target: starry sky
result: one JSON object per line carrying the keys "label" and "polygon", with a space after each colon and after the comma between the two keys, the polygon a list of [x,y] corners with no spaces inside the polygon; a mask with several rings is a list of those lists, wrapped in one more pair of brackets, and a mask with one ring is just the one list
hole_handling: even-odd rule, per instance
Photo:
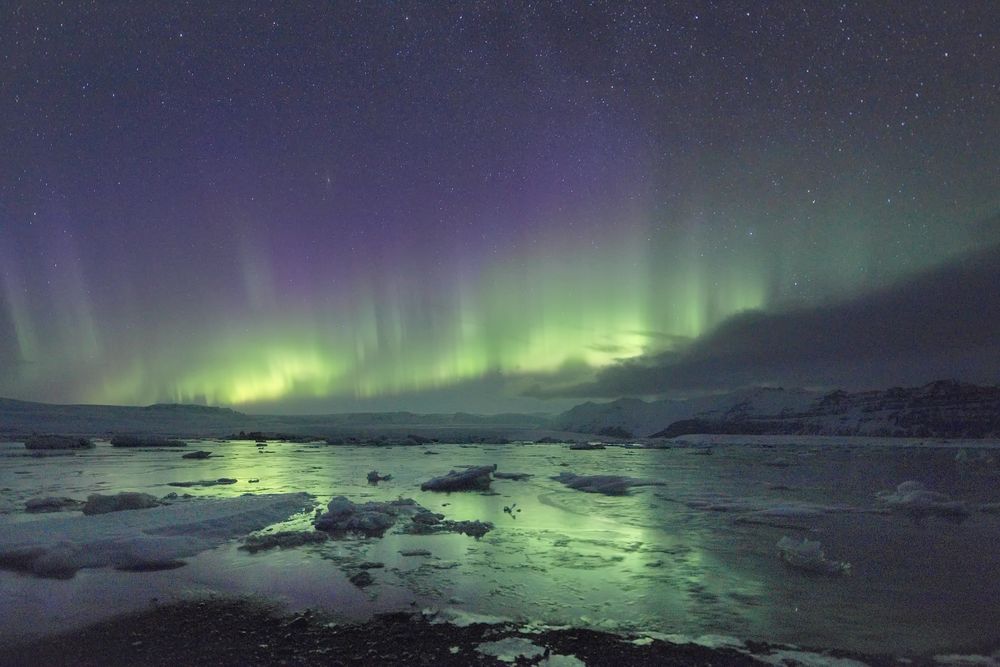
{"label": "starry sky", "polygon": [[906,2],[787,3],[473,2],[23,2],[4,5],[0,37],[0,395],[27,400],[127,404],[192,401],[259,412],[558,410],[586,398],[695,394],[757,384],[864,387],[948,377],[1000,382],[997,283],[1000,278],[1000,8],[993,2]]}

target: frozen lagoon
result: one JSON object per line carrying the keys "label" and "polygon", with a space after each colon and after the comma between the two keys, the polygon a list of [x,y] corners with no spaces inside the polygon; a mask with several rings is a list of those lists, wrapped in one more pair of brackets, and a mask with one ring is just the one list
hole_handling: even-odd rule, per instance
{"label": "frozen lagoon", "polygon": [[[983,443],[963,457],[948,443],[729,437],[669,448],[572,451],[561,445],[442,445],[383,448],[274,443],[260,449],[251,442],[192,442],[193,447],[214,452],[207,460],[183,460],[179,450],[98,448],[68,456],[29,458],[19,443],[0,444],[0,540],[26,522],[60,522],[80,513],[25,514],[28,498],[139,491],[161,496],[176,490],[205,499],[307,491],[319,507],[339,494],[358,502],[409,497],[450,519],[491,521],[496,528],[479,540],[463,535],[387,535],[380,539],[353,538],[249,555],[232,539],[185,559],[187,566],[160,572],[123,572],[105,568],[83,569],[70,579],[47,579],[0,570],[0,592],[7,611],[0,618],[0,642],[72,627],[160,601],[201,593],[254,594],[283,601],[291,609],[322,608],[343,619],[361,620],[378,611],[431,607],[560,625],[696,636],[711,634],[874,653],[917,654],[985,651],[1000,642],[1000,519],[996,443]],[[878,495],[912,479],[967,505],[968,517],[920,516],[891,509]],[[499,471],[532,473],[530,480],[495,479],[491,492],[423,493],[420,484],[457,466],[497,464]],[[817,574],[793,566],[778,556],[782,537],[820,541],[828,559],[851,564],[850,575]],[[636,487],[623,497],[584,493],[549,478],[564,472],[620,475],[662,481],[662,486]],[[364,561],[385,563],[371,571],[375,584],[360,590],[347,579]],[[230,486],[178,488],[168,484],[225,477],[239,480]],[[307,510],[271,529],[308,528],[313,512]],[[373,487],[365,479],[372,468],[394,477]],[[404,556],[399,552],[424,549],[431,556]],[[521,512],[503,512],[514,503]]]}

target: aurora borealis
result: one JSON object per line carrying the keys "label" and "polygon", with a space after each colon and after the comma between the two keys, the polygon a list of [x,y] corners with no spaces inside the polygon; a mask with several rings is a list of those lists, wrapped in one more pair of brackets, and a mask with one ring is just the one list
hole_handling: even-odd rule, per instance
{"label": "aurora borealis", "polygon": [[[990,3],[694,4],[590,3],[192,3],[32,3],[6,10],[0,33],[0,372],[0,395],[28,400],[128,404],[192,402],[283,412],[353,409],[546,410],[585,395],[596,378],[692,350],[751,311],[774,314],[852,303],[910,280],[930,302],[938,297],[919,277],[1000,241],[995,219],[1000,203],[1000,12]],[[705,388],[775,380],[766,373],[706,378]]]}

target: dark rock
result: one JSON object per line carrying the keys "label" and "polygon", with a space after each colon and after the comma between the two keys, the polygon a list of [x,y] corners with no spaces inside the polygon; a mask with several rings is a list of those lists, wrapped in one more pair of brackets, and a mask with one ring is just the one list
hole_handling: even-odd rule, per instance
{"label": "dark rock", "polygon": [[494,528],[493,523],[477,521],[461,521],[445,520],[441,514],[433,513],[421,507],[416,514],[411,518],[411,522],[403,531],[409,534],[417,534],[462,533],[478,538],[484,535]]}
{"label": "dark rock", "polygon": [[463,470],[452,470],[446,475],[429,480],[420,486],[422,491],[445,491],[484,490],[489,489],[492,480],[491,475],[496,469],[496,465],[470,467]]}
{"label": "dark rock", "polygon": [[368,482],[372,484],[376,484],[381,481],[388,481],[392,479],[392,474],[381,476],[377,470],[372,470],[367,474],[367,478]]}
{"label": "dark rock", "polygon": [[73,449],[86,449],[95,447],[94,443],[90,440],[86,438],[60,435],[33,435],[25,439],[24,444],[25,448],[29,450],[50,450]]}
{"label": "dark rock", "polygon": [[414,522],[427,525],[431,525],[438,524],[444,517],[444,515],[430,512],[431,511],[423,511],[425,512],[420,512],[413,516],[411,520]]}
{"label": "dark rock", "polygon": [[413,511],[419,506],[412,499],[401,499],[389,502],[370,502],[362,504],[356,504],[343,496],[336,496],[328,503],[326,512],[319,515],[314,522],[316,529],[334,533],[359,533],[369,536],[381,536],[394,525],[399,515],[405,511]]}
{"label": "dark rock", "polygon": [[117,565],[113,568],[118,571],[137,572],[148,572],[163,571],[175,569],[182,567],[186,565],[186,561],[180,560],[170,560],[154,561],[146,561]]}
{"label": "dark rock", "polygon": [[289,629],[303,629],[309,626],[310,622],[308,617],[304,615],[301,615],[294,617],[284,624],[283,627]]}
{"label": "dark rock", "polygon": [[27,500],[25,504],[26,511],[30,513],[43,513],[65,511],[71,511],[83,509],[85,502],[65,497],[41,497]]}
{"label": "dark rock", "polygon": [[134,492],[122,492],[114,495],[91,494],[88,498],[82,509],[85,515],[101,514],[120,511],[146,509],[158,506],[162,503],[155,497],[149,494]]}
{"label": "dark rock", "polygon": [[314,522],[316,529],[329,532],[333,534],[359,533],[371,537],[380,537],[395,524],[400,516],[406,514],[410,515],[411,521],[404,527],[404,532],[411,534],[432,534],[454,532],[480,537],[493,528],[493,524],[477,521],[453,521],[444,519],[444,515],[432,512],[421,506],[411,499],[400,499],[389,502],[370,502],[357,505],[341,495],[332,499],[327,507],[327,511],[318,515]]}
{"label": "dark rock", "polygon": [[198,486],[203,487],[234,484],[238,481],[237,479],[227,478],[220,478],[215,480],[205,480],[181,482],[170,482],[169,486],[181,487],[185,488]]}
{"label": "dark rock", "polygon": [[402,556],[407,557],[426,556],[430,556],[432,555],[430,551],[425,549],[410,549],[406,550],[400,550],[399,552]]}
{"label": "dark rock", "polygon": [[574,443],[569,445],[569,450],[579,451],[602,450],[606,449],[605,445],[601,443],[584,443]]}
{"label": "dark rock", "polygon": [[489,522],[484,522],[476,520],[470,521],[445,521],[438,525],[443,525],[448,532],[462,533],[473,537],[480,538],[494,528],[493,524]]}
{"label": "dark rock", "polygon": [[509,506],[504,506],[503,512],[511,516],[511,518],[516,519],[516,514],[521,512],[522,510],[516,506],[516,503],[514,503]]}
{"label": "dark rock", "polygon": [[290,548],[310,544],[320,543],[329,539],[329,535],[319,531],[281,531],[276,533],[252,535],[248,536],[239,548],[253,553],[274,548]]}
{"label": "dark rock", "polygon": [[123,448],[146,447],[186,447],[187,443],[183,441],[170,439],[158,436],[130,435],[121,434],[111,437],[111,446]]}
{"label": "dark rock", "polygon": [[590,493],[600,493],[606,495],[625,495],[631,487],[640,486],[646,486],[663,485],[663,482],[645,479],[611,475],[580,476],[566,471],[550,478],[571,488]]}
{"label": "dark rock", "polygon": [[356,586],[360,588],[366,587],[374,583],[374,579],[370,573],[366,570],[362,570],[349,577],[349,581]]}
{"label": "dark rock", "polygon": [[212,453],[207,451],[201,450],[196,451],[188,453],[182,455],[182,459],[207,459],[211,457]]}

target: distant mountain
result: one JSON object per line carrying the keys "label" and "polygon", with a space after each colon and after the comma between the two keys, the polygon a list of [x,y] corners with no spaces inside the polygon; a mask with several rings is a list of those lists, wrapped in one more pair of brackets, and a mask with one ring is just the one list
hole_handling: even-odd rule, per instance
{"label": "distant mountain", "polygon": [[584,433],[626,432],[635,437],[673,437],[695,433],[857,435],[900,437],[1000,437],[1000,387],[985,387],[952,381],[937,381],[924,386],[852,393],[841,391],[825,393],[796,389],[756,388],[719,395],[686,400],[645,401],[637,399],[622,399],[605,403],[584,403],[554,417],[553,428]]}
{"label": "distant mountain", "polygon": [[823,395],[798,409],[763,410],[758,406],[737,405],[723,413],[706,412],[673,422],[650,437],[668,437],[697,433],[742,434],[798,434],[906,437],[977,438],[1000,437],[1000,387],[985,387],[953,381],[937,381],[923,386],[851,393],[838,391]]}
{"label": "distant mountain", "polygon": [[417,414],[406,412],[353,413],[321,415],[249,415],[226,408],[181,404],[156,404],[143,407],[87,405],[57,405],[0,398],[0,434],[10,437],[41,433],[100,436],[116,433],[198,437],[219,437],[243,431],[323,437],[342,435],[406,434],[411,431],[453,435],[459,437],[488,434],[520,437],[521,432],[547,429],[549,415],[500,414],[496,415],[477,415],[462,413],[440,414]]}
{"label": "distant mountain", "polygon": [[241,431],[324,437],[422,434],[455,442],[486,436],[509,439],[531,439],[544,436],[569,437],[574,433],[618,438],[673,437],[696,433],[856,435],[908,437],[1000,437],[1000,387],[984,387],[951,381],[937,381],[921,387],[850,393],[843,391],[824,393],[796,389],[756,388],[694,399],[648,401],[626,398],[604,403],[586,402],[558,415],[530,414],[477,415],[464,413],[426,414],[399,412],[280,416],[276,415],[249,415],[229,409],[194,405],[160,404],[143,407],[44,404],[0,398],[0,433],[9,437],[41,433],[99,436],[115,433],[206,437],[223,436]]}
{"label": "distant mountain", "polygon": [[0,398],[0,433],[11,435],[54,432],[81,435],[98,435],[111,432],[120,433],[193,434],[198,433],[211,434],[228,432],[248,419],[246,415],[227,408],[180,404],[156,404],[148,406],[63,405],[31,402]]}
{"label": "distant mountain", "polygon": [[583,403],[553,418],[553,428],[584,433],[610,433],[612,429],[628,432],[633,437],[646,437],[675,422],[699,418],[721,421],[736,419],[741,415],[764,414],[794,414],[810,406],[822,394],[801,390],[788,390],[780,388],[755,388],[730,393],[684,400],[662,400],[649,402],[632,398],[621,399],[606,403]]}

